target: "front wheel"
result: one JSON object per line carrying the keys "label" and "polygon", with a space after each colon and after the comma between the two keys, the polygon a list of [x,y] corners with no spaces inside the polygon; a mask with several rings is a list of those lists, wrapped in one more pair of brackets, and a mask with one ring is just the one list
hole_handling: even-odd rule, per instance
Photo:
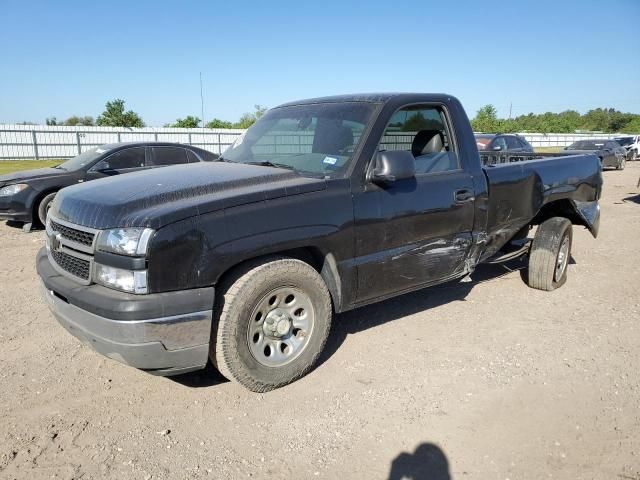
{"label": "front wheel", "polygon": [[620,170],[624,170],[626,162],[625,158],[622,158],[619,162],[617,169]]}
{"label": "front wheel", "polygon": [[561,217],[553,217],[539,225],[532,243],[529,256],[528,277],[528,285],[533,288],[547,291],[551,291],[560,287],[566,282],[569,259],[571,255],[572,237],[572,224],[568,219]]}
{"label": "front wheel", "polygon": [[217,305],[217,325],[212,332],[210,358],[222,375],[255,392],[264,392],[289,384],[306,374],[316,362],[325,345],[330,328],[332,313],[330,296],[322,277],[307,263],[292,258],[276,258],[257,264],[250,265],[240,271],[223,287],[223,295]]}
{"label": "front wheel", "polygon": [[37,212],[38,218],[42,226],[46,226],[46,219],[48,211],[51,207],[51,203],[55,197],[57,192],[53,192],[45,196],[39,203],[37,208]]}

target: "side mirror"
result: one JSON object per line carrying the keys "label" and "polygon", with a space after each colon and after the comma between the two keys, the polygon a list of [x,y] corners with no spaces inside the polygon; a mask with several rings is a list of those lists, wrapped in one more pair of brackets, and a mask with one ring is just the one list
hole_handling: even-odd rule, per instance
{"label": "side mirror", "polygon": [[100,162],[93,168],[97,171],[100,172],[108,171],[112,170],[107,160],[104,160]]}
{"label": "side mirror", "polygon": [[502,149],[502,147],[498,145],[493,147],[493,151],[501,151]]}
{"label": "side mirror", "polygon": [[567,146],[563,147],[563,150],[568,150],[569,148],[570,147]]}
{"label": "side mirror", "polygon": [[380,183],[384,184],[415,177],[415,160],[411,152],[407,151],[384,151],[378,153],[375,160],[375,168],[371,174],[370,179],[373,183]]}

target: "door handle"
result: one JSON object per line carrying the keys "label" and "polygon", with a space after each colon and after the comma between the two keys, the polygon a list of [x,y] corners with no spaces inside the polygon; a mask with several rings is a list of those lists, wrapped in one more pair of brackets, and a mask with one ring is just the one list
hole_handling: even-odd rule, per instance
{"label": "door handle", "polygon": [[454,194],[454,198],[456,203],[465,203],[470,202],[475,200],[475,197],[473,191],[469,189],[463,189],[461,190],[457,190]]}

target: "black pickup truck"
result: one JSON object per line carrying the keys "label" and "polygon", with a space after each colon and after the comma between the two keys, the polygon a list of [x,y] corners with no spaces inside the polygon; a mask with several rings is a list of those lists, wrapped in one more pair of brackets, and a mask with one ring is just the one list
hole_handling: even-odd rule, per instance
{"label": "black pickup truck", "polygon": [[[572,225],[581,225],[597,236],[602,175],[598,156],[587,154],[482,167],[470,123],[458,99],[445,94],[371,94],[329,97],[293,102],[271,109],[215,162],[170,167],[67,187],[57,195],[48,215],[46,247],[38,253],[37,266],[49,307],[67,330],[106,356],[155,374],[170,375],[203,368],[209,360],[223,375],[254,391],[265,391],[288,384],[308,372],[324,348],[333,314],[425,287],[469,276],[480,262],[497,262],[528,254],[528,284],[535,289],[553,290],[565,283],[572,242]],[[538,226],[532,239],[527,238],[533,226]]]}

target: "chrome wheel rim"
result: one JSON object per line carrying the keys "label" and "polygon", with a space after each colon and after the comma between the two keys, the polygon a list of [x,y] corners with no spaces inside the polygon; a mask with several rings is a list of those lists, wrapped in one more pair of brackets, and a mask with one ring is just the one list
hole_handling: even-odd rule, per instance
{"label": "chrome wheel rim", "polygon": [[315,313],[311,299],[306,293],[296,287],[279,287],[261,298],[252,311],[247,332],[247,343],[252,356],[261,364],[268,367],[278,367],[288,364],[300,356],[308,344],[313,331]]}
{"label": "chrome wheel rim", "polygon": [[566,269],[568,263],[569,255],[569,249],[570,245],[569,236],[564,236],[563,240],[558,253],[554,279],[556,282],[561,279]]}

